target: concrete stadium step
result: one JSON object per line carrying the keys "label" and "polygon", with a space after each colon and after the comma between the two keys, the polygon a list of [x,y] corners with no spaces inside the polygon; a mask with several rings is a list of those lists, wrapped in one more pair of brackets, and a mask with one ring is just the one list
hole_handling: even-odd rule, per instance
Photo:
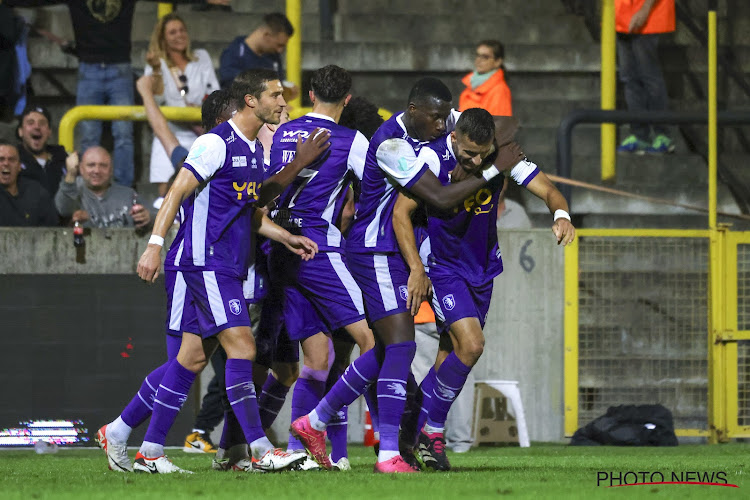
{"label": "concrete stadium step", "polygon": [[356,42],[381,42],[386,41],[401,42],[406,38],[424,43],[443,43],[448,40],[463,40],[469,32],[474,40],[490,39],[500,37],[504,43],[525,44],[543,43],[548,44],[591,43],[591,39],[582,19],[577,16],[561,14],[557,15],[546,15],[547,19],[554,18],[554,22],[545,22],[537,17],[534,22],[519,22],[519,14],[505,9],[499,11],[489,11],[483,14],[481,23],[477,23],[475,18],[458,16],[454,13],[442,13],[426,12],[416,15],[409,15],[382,12],[375,16],[371,12],[339,14],[336,18],[334,34],[337,41]]}
{"label": "concrete stadium step", "polygon": [[515,13],[523,16],[519,23],[533,16],[544,16],[563,15],[567,13],[563,3],[558,0],[504,0],[500,3],[495,0],[412,0],[407,2],[400,0],[372,0],[365,2],[358,0],[338,0],[338,13],[343,15],[362,14],[379,14],[383,13],[408,15],[445,14],[457,16],[475,14],[481,16],[495,12]]}

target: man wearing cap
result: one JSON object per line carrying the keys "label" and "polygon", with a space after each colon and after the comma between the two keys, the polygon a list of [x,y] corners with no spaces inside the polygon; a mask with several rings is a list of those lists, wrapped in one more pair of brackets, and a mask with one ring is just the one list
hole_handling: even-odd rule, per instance
{"label": "man wearing cap", "polygon": [[65,172],[65,162],[67,155],[63,147],[59,145],[52,145],[48,144],[51,134],[51,122],[50,115],[47,109],[40,106],[29,105],[24,110],[19,119],[17,130],[17,135],[20,140],[18,148],[21,164],[20,176],[38,181],[48,192],[50,197],[54,197],[58,189],[61,180]]}

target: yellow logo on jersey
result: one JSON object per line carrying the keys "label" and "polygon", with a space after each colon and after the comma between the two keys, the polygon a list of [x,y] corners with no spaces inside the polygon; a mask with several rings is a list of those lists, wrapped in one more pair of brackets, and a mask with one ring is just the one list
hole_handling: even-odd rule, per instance
{"label": "yellow logo on jersey", "polygon": [[490,203],[489,207],[485,207],[492,199],[492,191],[486,188],[481,188],[476,194],[465,199],[464,203],[464,207],[467,212],[472,212],[476,215],[478,215],[490,212],[495,205]]}
{"label": "yellow logo on jersey", "polygon": [[239,184],[234,181],[233,186],[237,194],[237,200],[242,200],[243,195],[245,192],[255,200],[259,199],[259,193],[262,183],[252,182]]}

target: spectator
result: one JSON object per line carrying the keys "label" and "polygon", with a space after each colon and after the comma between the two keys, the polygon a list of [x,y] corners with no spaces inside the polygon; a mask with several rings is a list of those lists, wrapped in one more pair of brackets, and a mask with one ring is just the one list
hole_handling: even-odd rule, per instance
{"label": "spectator", "polygon": [[54,198],[65,170],[65,163],[67,154],[62,146],[48,144],[51,134],[50,114],[48,110],[40,106],[29,105],[22,111],[16,133],[21,141],[18,148],[21,164],[21,177],[33,179],[40,183],[48,192],[51,198]]}
{"label": "spectator", "polygon": [[464,77],[461,81],[466,87],[460,96],[459,105],[461,111],[472,108],[482,108],[495,116],[512,116],[511,92],[505,80],[504,73],[504,47],[502,43],[496,40],[480,41],[476,48],[475,61],[475,70]]}
{"label": "spectator", "polygon": [[0,204],[0,226],[54,226],[58,224],[58,216],[49,193],[37,182],[32,179],[24,178],[19,178],[21,167],[18,150],[15,146],[5,143],[0,143]]}
{"label": "spectator", "polygon": [[284,99],[288,102],[299,94],[299,89],[292,83],[285,80],[286,74],[282,62],[281,55],[294,31],[293,27],[287,17],[281,13],[272,13],[264,16],[262,25],[257,28],[246,37],[240,36],[234,39],[221,54],[220,61],[219,76],[222,88],[228,87],[236,76],[243,71],[260,68],[272,69],[278,73],[284,87]]}
{"label": "spectator", "polygon": [[[132,24],[136,0],[99,1],[83,0],[3,0],[8,6],[29,7],[46,6],[57,3],[67,3],[72,22],[75,40],[75,53],[79,59],[76,105],[132,105],[134,101],[132,68],[130,62]],[[114,142],[114,181],[125,186],[132,186],[134,182],[134,154],[132,121],[112,121],[112,131]],[[101,142],[102,123],[97,121],[84,121],[79,124],[80,149],[85,150]]]}
{"label": "spectator", "polygon": [[[200,107],[204,98],[220,87],[208,52],[202,49],[191,50],[190,40],[185,23],[177,14],[171,13],[161,18],[155,25],[150,41],[145,74],[153,76],[152,92],[160,104],[179,107],[192,106]],[[153,138],[150,162],[150,182],[158,184],[158,197],[153,206],[158,209],[168,188],[168,182],[175,170],[162,144],[157,137]],[[186,124],[170,123],[170,127],[179,142],[184,148],[189,150],[197,136],[192,127]]]}
{"label": "spectator", "polygon": [[72,153],[66,161],[67,171],[61,182],[60,187],[55,197],[55,204],[63,217],[71,217],[73,222],[80,222],[85,227],[128,227],[145,228],[151,223],[151,214],[140,202],[138,195],[132,188],[112,183],[113,171],[111,156],[103,147],[94,146],[85,151],[80,161],[80,178],[78,178],[79,162],[77,153]]}
{"label": "spectator", "polygon": [[[658,45],[661,34],[675,31],[675,0],[615,0],[615,10],[620,81],[623,82],[626,102],[629,111],[662,111],[668,109],[668,95],[658,56]],[[674,146],[666,127],[662,125],[651,126],[646,123],[631,123],[630,128],[631,134],[622,141],[618,148],[618,152],[638,153],[674,153]],[[651,140],[651,127],[655,136]]]}

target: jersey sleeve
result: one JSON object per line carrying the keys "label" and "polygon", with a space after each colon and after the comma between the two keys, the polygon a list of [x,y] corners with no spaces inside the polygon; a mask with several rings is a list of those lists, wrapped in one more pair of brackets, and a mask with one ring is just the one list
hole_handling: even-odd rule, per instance
{"label": "jersey sleeve", "polygon": [[449,133],[453,131],[459,118],[460,118],[461,112],[455,109],[451,109],[450,113],[446,121],[446,133]]}
{"label": "jersey sleeve", "polygon": [[366,155],[369,147],[369,143],[365,137],[361,132],[357,131],[351,146],[347,162],[348,169],[352,171],[360,181],[362,180]]}
{"label": "jersey sleeve", "polygon": [[537,165],[527,159],[524,159],[514,166],[510,173],[510,175],[517,184],[525,187],[533,178],[537,176],[540,171]]}
{"label": "jersey sleeve", "polygon": [[274,132],[269,158],[269,168],[266,176],[269,177],[278,173],[289,163],[294,159],[296,152],[296,143],[289,143],[295,148],[291,150],[286,150],[280,140],[283,135],[283,126]]}
{"label": "jersey sleeve", "polygon": [[183,164],[183,167],[191,171],[200,182],[202,183],[208,180],[224,165],[226,158],[226,145],[220,136],[212,133],[208,133],[201,136],[196,139],[191,148],[188,155]]}
{"label": "jersey sleeve", "polygon": [[416,183],[429,168],[423,157],[418,157],[413,148],[404,139],[389,139],[382,142],[379,146],[376,152],[376,157],[379,167],[390,177],[403,187],[408,189]]}

